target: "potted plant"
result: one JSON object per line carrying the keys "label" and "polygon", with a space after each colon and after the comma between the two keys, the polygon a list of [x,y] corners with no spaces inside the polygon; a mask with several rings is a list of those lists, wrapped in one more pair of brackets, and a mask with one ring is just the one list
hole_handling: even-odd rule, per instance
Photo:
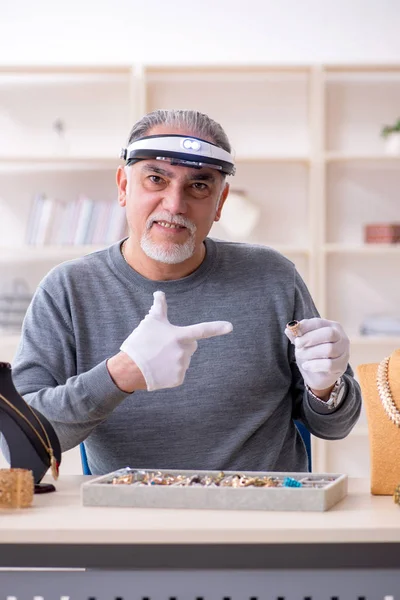
{"label": "potted plant", "polygon": [[400,118],[392,125],[385,125],[382,129],[381,134],[385,141],[385,150],[387,154],[394,155],[400,155]]}

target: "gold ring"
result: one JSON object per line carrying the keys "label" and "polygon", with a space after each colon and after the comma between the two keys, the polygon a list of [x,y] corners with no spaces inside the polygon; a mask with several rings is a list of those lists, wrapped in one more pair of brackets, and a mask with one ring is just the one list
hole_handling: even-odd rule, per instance
{"label": "gold ring", "polygon": [[300,325],[299,321],[295,320],[291,320],[293,321],[289,321],[286,326],[290,331],[294,337],[297,337],[301,335],[300,332]]}

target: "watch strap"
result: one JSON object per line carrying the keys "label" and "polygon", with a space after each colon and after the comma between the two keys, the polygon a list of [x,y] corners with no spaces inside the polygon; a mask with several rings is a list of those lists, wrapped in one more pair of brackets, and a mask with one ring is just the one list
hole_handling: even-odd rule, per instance
{"label": "watch strap", "polygon": [[346,384],[342,376],[336,382],[330,394],[329,400],[325,401],[320,398],[313,393],[310,387],[306,383],[306,388],[309,395],[316,401],[327,408],[332,410],[338,408],[342,401],[344,397],[345,393],[345,388]]}

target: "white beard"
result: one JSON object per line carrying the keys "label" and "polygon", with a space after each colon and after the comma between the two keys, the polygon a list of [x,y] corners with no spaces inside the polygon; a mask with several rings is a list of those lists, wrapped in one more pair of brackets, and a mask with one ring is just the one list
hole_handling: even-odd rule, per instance
{"label": "white beard", "polygon": [[[148,221],[146,225],[146,231],[144,232],[140,241],[141,248],[148,257],[159,262],[167,264],[179,264],[192,257],[195,250],[195,238],[196,226],[190,220],[180,216],[173,216],[168,213],[158,213],[157,215],[153,215]],[[189,238],[182,244],[174,243],[169,243],[165,244],[155,243],[151,238],[150,229],[154,221],[161,221],[163,220],[185,226],[189,230],[190,234]]]}
{"label": "white beard", "polygon": [[159,244],[157,244],[151,240],[147,231],[141,238],[141,248],[148,257],[159,262],[170,264],[178,264],[190,258],[194,254],[195,246],[195,240],[193,235],[183,244],[172,244],[167,248],[163,247]]}

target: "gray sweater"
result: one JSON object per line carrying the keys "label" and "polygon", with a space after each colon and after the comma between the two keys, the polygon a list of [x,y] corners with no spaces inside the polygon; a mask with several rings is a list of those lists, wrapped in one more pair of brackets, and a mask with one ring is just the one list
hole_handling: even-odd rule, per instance
{"label": "gray sweater", "polygon": [[[103,474],[125,466],[144,468],[307,471],[307,452],[292,419],[301,419],[313,435],[330,440],[342,438],[348,434],[358,419],[361,403],[360,391],[349,366],[345,376],[347,391],[345,399],[336,410],[330,411],[309,396],[294,360],[294,349],[284,334],[285,324],[292,319],[310,318],[318,314],[307,288],[291,262],[270,248],[212,240],[208,238],[206,258],[193,274],[175,281],[151,281],[136,273],[121,257],[119,242],[108,248],[62,264],[51,270],[38,287],[24,322],[22,338],[13,366],[13,380],[20,394],[52,422],[64,452],[84,441],[92,474]],[[182,386],[171,389],[126,394],[116,387],[107,371],[106,360],[118,352],[122,342],[148,313],[156,290],[165,291],[170,322],[179,326],[213,320],[227,320],[233,323],[233,333],[200,341]]]}

